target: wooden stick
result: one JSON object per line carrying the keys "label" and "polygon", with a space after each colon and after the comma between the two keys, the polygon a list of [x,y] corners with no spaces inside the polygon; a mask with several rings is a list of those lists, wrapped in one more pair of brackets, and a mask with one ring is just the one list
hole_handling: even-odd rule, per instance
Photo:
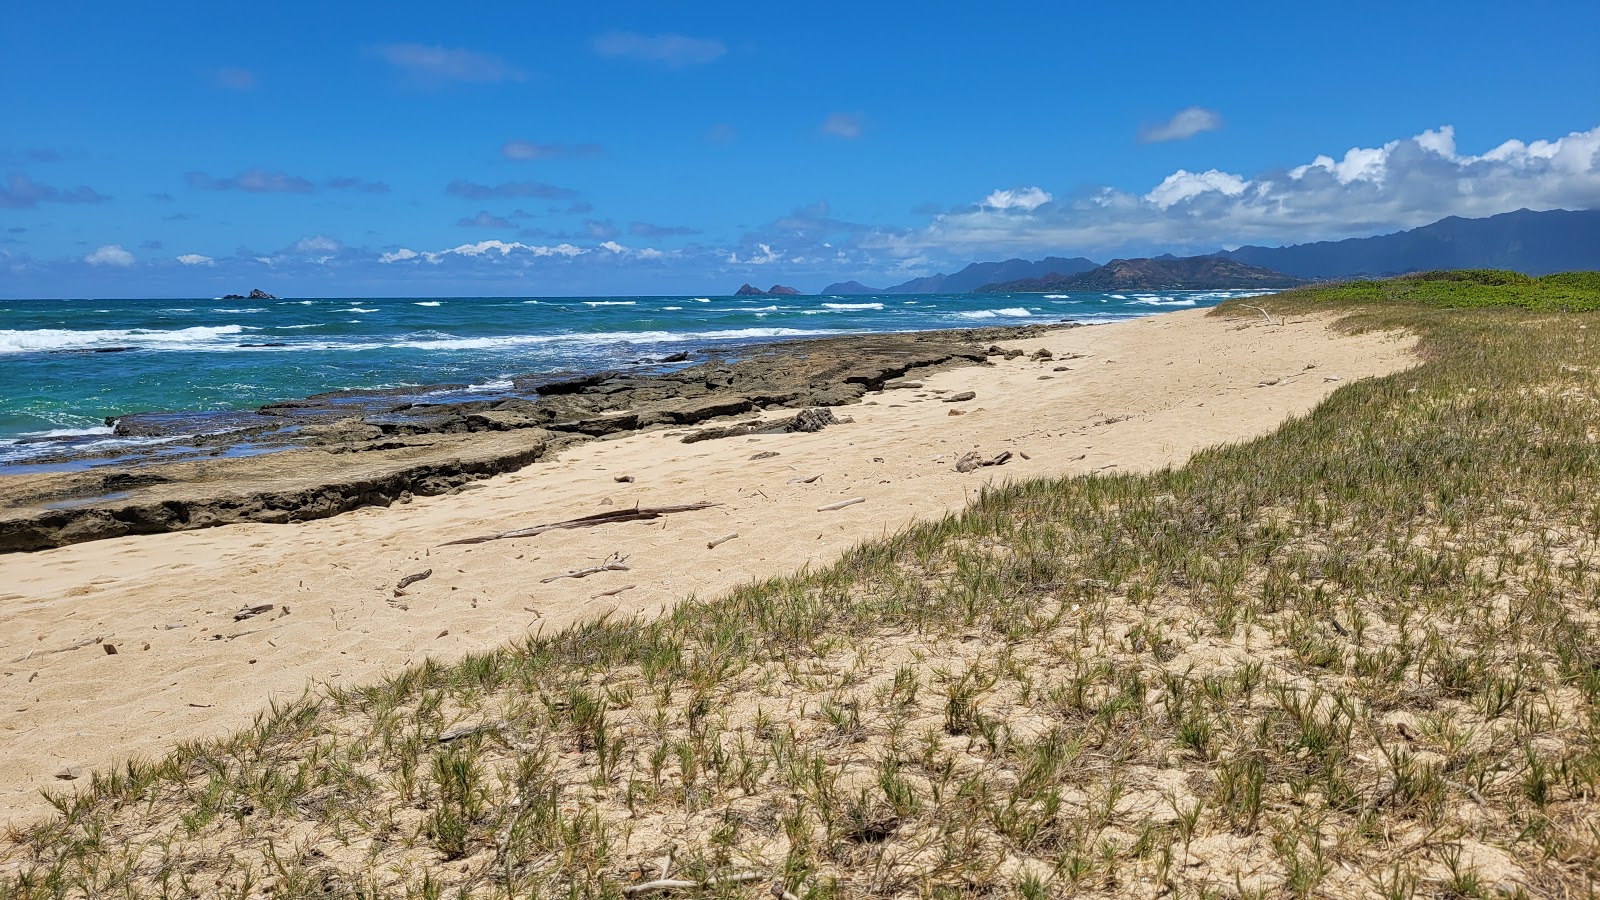
{"label": "wooden stick", "polygon": [[720,545],[736,538],[739,536],[737,532],[733,532],[713,539],[707,542],[708,549],[713,549]]}
{"label": "wooden stick", "polygon": [[421,572],[405,576],[399,580],[395,589],[398,591],[412,584],[431,577],[432,572],[431,568]]}
{"label": "wooden stick", "polygon": [[818,473],[808,477],[791,479],[786,483],[792,483],[807,484],[814,483],[822,477],[823,473]]}
{"label": "wooden stick", "polygon": [[1242,307],[1260,312],[1265,318],[1269,325],[1277,326],[1281,326],[1285,325],[1285,321],[1281,317],[1278,321],[1274,321],[1271,315],[1263,307],[1246,304],[1241,304]]}
{"label": "wooden stick", "polygon": [[634,589],[637,586],[632,584],[600,592],[596,594],[592,595],[591,599],[597,599],[617,595],[626,591]]}
{"label": "wooden stick", "polygon": [[857,504],[864,503],[865,497],[855,497],[818,507],[816,511],[833,511]]}
{"label": "wooden stick", "polygon": [[701,502],[691,504],[649,508],[639,508],[594,514],[564,521],[446,542],[438,547],[482,543],[490,541],[534,536],[550,530],[571,529],[626,522],[652,520],[668,514],[706,509],[722,505],[716,503]]}
{"label": "wooden stick", "polygon": [[600,565],[570,571],[557,575],[542,579],[540,583],[548,583],[565,578],[582,578],[605,571],[629,571],[626,561],[629,557],[615,553]]}
{"label": "wooden stick", "polygon": [[766,877],[760,872],[745,872],[699,881],[691,881],[679,879],[660,879],[624,887],[622,893],[632,895],[664,891],[711,887],[720,884],[736,884],[760,880]]}
{"label": "wooden stick", "polygon": [[263,613],[272,611],[275,608],[273,604],[262,604],[243,608],[234,614],[234,621],[241,621]]}

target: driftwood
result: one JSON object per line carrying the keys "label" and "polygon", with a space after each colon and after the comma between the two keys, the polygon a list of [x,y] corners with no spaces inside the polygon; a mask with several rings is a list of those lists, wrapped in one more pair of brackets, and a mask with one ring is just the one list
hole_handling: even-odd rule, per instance
{"label": "driftwood", "polygon": [[709,540],[707,544],[708,549],[713,549],[722,544],[732,540],[739,536],[737,532],[734,532]]}
{"label": "driftwood", "polygon": [[975,451],[969,451],[956,463],[956,471],[963,473],[967,473],[982,467],[1003,465],[1011,459],[1013,455],[1011,451],[1004,451],[989,459],[984,459]]}
{"label": "driftwood", "polygon": [[242,621],[272,610],[276,607],[272,604],[262,604],[243,608],[235,613],[233,617],[234,621]]}
{"label": "driftwood", "polygon": [[408,575],[400,579],[396,586],[395,590],[399,591],[412,584],[421,581],[430,577],[432,573],[431,568],[421,572]]}
{"label": "driftwood", "polygon": [[744,872],[698,881],[664,878],[625,887],[621,890],[627,895],[634,895],[666,891],[708,888],[721,884],[737,884],[761,880],[766,876],[758,872]]}
{"label": "driftwood", "polygon": [[636,586],[631,584],[596,593],[590,599],[596,599],[618,595],[626,591],[634,589]]}
{"label": "driftwood", "polygon": [[582,578],[605,571],[628,571],[630,567],[625,564],[629,557],[615,553],[600,565],[573,570],[560,574],[541,579],[541,583],[548,583],[565,578]]}
{"label": "driftwood", "polygon": [[701,502],[691,504],[649,508],[639,508],[594,514],[569,520],[447,542],[438,546],[448,546],[483,543],[496,540],[529,537],[553,530],[582,528],[601,525],[638,521],[649,521],[668,514],[706,509],[722,505],[716,503]]}
{"label": "driftwood", "polygon": [[1254,310],[1261,313],[1264,317],[1268,325],[1281,327],[1286,325],[1286,319],[1280,316],[1278,320],[1275,321],[1268,311],[1262,307],[1246,304],[1239,304],[1244,308]]}
{"label": "driftwood", "polygon": [[817,511],[833,511],[857,504],[864,503],[865,497],[855,497],[818,507]]}
{"label": "driftwood", "polygon": [[796,484],[808,484],[813,483],[820,479],[823,475],[823,473],[818,473],[808,477],[790,479],[787,483]]}

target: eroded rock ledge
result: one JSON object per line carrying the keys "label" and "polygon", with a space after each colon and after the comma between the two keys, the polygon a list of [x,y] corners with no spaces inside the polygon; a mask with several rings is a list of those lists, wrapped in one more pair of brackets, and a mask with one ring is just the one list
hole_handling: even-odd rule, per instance
{"label": "eroded rock ledge", "polygon": [[[242,522],[282,523],[322,518],[363,506],[381,506],[454,490],[471,481],[522,468],[577,442],[658,428],[687,426],[766,409],[849,405],[893,380],[986,361],[994,340],[1025,337],[1054,326],[1003,328],[829,338],[756,347],[664,374],[597,373],[569,380],[519,380],[514,396],[469,402],[384,404],[382,395],[327,394],[232,415],[232,426],[207,452],[221,455],[240,445],[263,444],[284,448],[254,456],[191,456],[170,461],[104,465],[77,471],[0,476],[0,552],[29,551],[124,535],[169,532]],[[119,434],[157,435],[181,414],[144,414],[119,419]]]}

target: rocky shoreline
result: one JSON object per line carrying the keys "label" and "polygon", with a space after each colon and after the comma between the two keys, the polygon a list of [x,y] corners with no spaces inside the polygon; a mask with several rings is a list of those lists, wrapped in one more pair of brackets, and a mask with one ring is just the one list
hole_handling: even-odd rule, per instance
{"label": "rocky shoreline", "polygon": [[[125,535],[170,532],[241,522],[283,523],[329,517],[361,506],[379,506],[459,489],[468,482],[519,469],[575,443],[646,430],[680,428],[776,409],[803,410],[847,405],[900,379],[983,362],[1000,351],[993,341],[1032,336],[1064,325],[1026,326],[825,338],[703,353],[705,360],[671,372],[602,372],[564,380],[524,379],[496,398],[419,402],[415,388],[396,398],[380,392],[338,392],[226,415],[228,427],[216,434],[187,439],[195,451],[172,458],[109,463],[76,471],[25,471],[0,477],[0,552],[30,551]],[[157,437],[187,427],[183,413],[124,415],[116,424],[119,435]],[[831,416],[800,417],[806,424],[735,423],[724,432],[821,427]]]}

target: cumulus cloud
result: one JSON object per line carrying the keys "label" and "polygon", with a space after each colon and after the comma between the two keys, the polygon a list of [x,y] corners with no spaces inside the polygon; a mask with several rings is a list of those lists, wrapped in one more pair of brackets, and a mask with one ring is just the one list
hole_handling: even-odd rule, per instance
{"label": "cumulus cloud", "polygon": [[186,266],[215,266],[215,260],[211,257],[192,253],[179,255],[175,257],[176,261]]}
{"label": "cumulus cloud", "polygon": [[446,192],[452,195],[475,200],[495,198],[506,198],[529,197],[550,200],[572,199],[580,195],[578,191],[534,181],[507,182],[496,185],[489,185],[458,179],[447,185]]}
{"label": "cumulus cloud", "polygon": [[819,127],[819,131],[825,135],[851,140],[861,137],[864,125],[863,115],[856,113],[833,113],[826,118]]}
{"label": "cumulus cloud", "polygon": [[650,35],[630,32],[612,32],[596,37],[592,43],[593,51],[603,58],[629,59],[660,64],[675,68],[712,62],[724,55],[728,49],[722,42],[714,39],[695,38],[671,33],[654,34]]}
{"label": "cumulus cloud", "polygon": [[1034,185],[1026,188],[997,190],[990,193],[982,202],[982,206],[997,210],[1006,210],[1015,209],[1025,211],[1031,211],[1053,199],[1051,194]]}
{"label": "cumulus cloud", "polygon": [[1147,125],[1140,129],[1139,138],[1142,143],[1153,143],[1186,140],[1204,132],[1220,130],[1224,124],[1221,115],[1215,111],[1196,106],[1182,109],[1166,122],[1153,125]]}
{"label": "cumulus cloud", "polygon": [[755,251],[740,259],[736,251],[729,252],[725,261],[732,265],[768,265],[781,261],[785,256],[785,251],[775,250],[768,244],[763,242],[756,242]]}
{"label": "cumulus cloud", "polygon": [[374,52],[382,59],[399,70],[415,83],[426,86],[439,86],[449,83],[494,83],[506,81],[520,82],[526,80],[527,74],[496,55],[464,49],[408,43],[397,43],[377,47]]}
{"label": "cumulus cloud", "polygon": [[580,144],[572,145],[557,143],[540,143],[522,140],[509,140],[502,146],[501,153],[507,160],[526,161],[564,157],[593,157],[602,155],[602,148],[597,144]]}
{"label": "cumulus cloud", "polygon": [[94,266],[107,266],[128,267],[134,265],[136,261],[134,256],[119,245],[104,245],[84,257],[84,261]]}
{"label": "cumulus cloud", "polygon": [[33,181],[22,174],[10,174],[4,182],[0,182],[0,209],[8,208],[17,209],[36,207],[40,203],[48,202],[76,204],[99,204],[111,199],[83,185],[65,190]]}
{"label": "cumulus cloud", "polygon": [[540,258],[571,258],[580,256],[590,251],[565,242],[554,246],[525,244],[521,242],[508,242],[497,240],[487,240],[469,244],[465,244],[439,251],[416,251],[409,248],[400,248],[394,251],[385,253],[380,257],[380,262],[389,264],[405,262],[423,261],[437,265],[451,258],[515,260],[527,261]]}
{"label": "cumulus cloud", "polygon": [[1248,175],[1213,169],[1197,172],[1180,169],[1142,193],[1103,188],[1025,209],[992,201],[1006,194],[998,191],[981,203],[936,216],[926,227],[898,231],[880,230],[863,240],[862,246],[901,257],[1037,251],[1095,253],[1163,249],[1205,251],[1252,242],[1285,243],[1359,236],[1419,226],[1447,216],[1482,217],[1523,208],[1600,208],[1600,128],[1529,142],[1511,139],[1480,155],[1464,154],[1457,149],[1454,129],[1447,126],[1373,148],[1354,147],[1337,156],[1320,154],[1308,163]]}
{"label": "cumulus cloud", "polygon": [[236,67],[225,67],[217,70],[214,74],[214,80],[217,86],[232,90],[246,91],[254,88],[257,83],[256,75],[248,69]]}

